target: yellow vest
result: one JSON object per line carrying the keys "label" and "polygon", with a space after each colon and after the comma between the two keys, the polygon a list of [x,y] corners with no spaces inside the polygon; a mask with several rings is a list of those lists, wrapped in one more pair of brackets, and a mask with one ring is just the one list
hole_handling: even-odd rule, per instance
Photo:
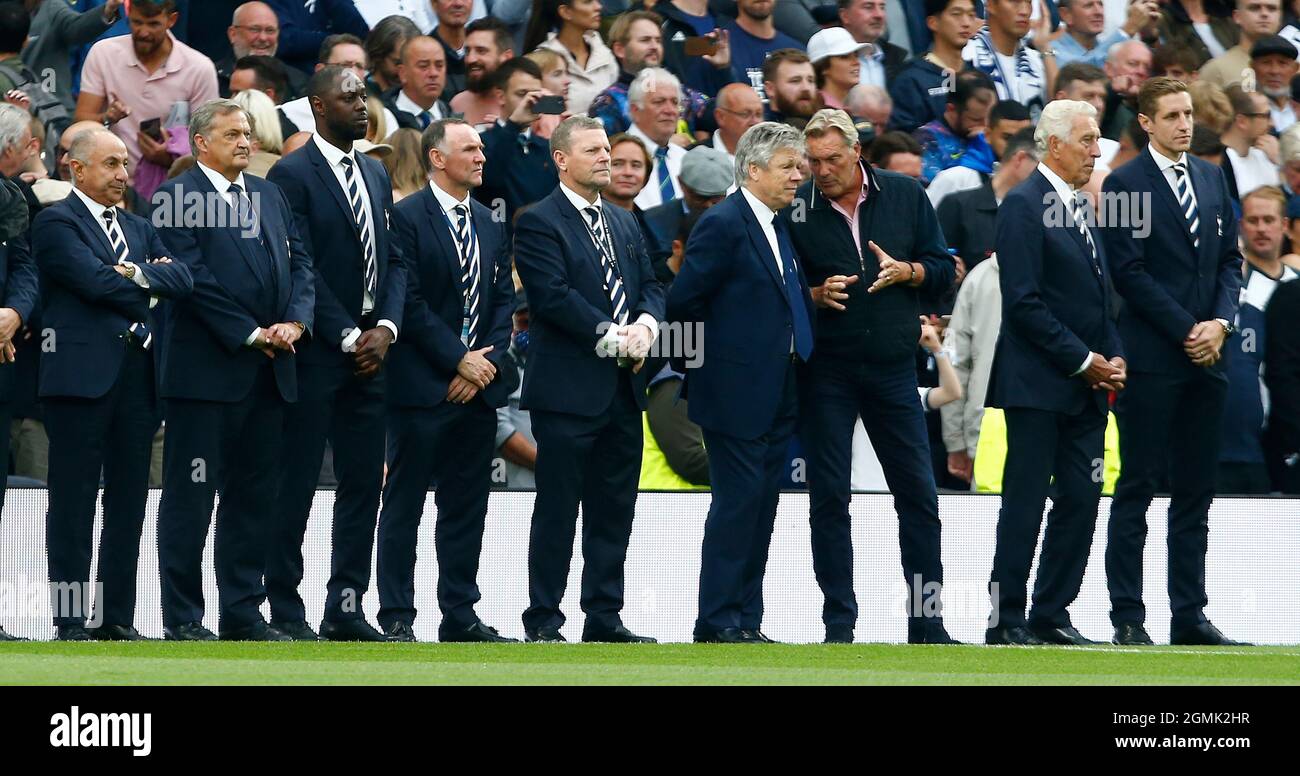
{"label": "yellow vest", "polygon": [[[1006,427],[1004,413],[1000,408],[985,407],[974,464],[974,475],[977,492],[1001,493],[1003,472],[1006,455]],[[1112,496],[1120,471],[1119,440],[1117,423],[1114,413],[1108,413],[1103,464],[1103,494]]]}
{"label": "yellow vest", "polygon": [[643,453],[638,486],[640,490],[657,490],[680,491],[689,490],[704,491],[709,490],[708,486],[693,485],[679,475],[670,467],[649,426],[646,414],[643,412],[642,420],[643,426]]}

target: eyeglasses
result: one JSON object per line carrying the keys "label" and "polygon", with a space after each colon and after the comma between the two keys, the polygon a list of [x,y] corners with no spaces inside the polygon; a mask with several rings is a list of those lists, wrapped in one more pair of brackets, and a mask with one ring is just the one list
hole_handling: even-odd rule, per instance
{"label": "eyeglasses", "polygon": [[1271,113],[1267,112],[1249,112],[1238,114],[1251,118],[1271,118]]}
{"label": "eyeglasses", "polygon": [[761,111],[747,111],[741,112],[719,107],[715,109],[730,114],[744,121],[750,121],[756,119],[761,120],[763,115]]}
{"label": "eyeglasses", "polygon": [[277,35],[279,31],[279,27],[269,26],[258,26],[236,25],[231,25],[236,29],[245,30],[255,36],[260,36],[264,35],[269,36]]}

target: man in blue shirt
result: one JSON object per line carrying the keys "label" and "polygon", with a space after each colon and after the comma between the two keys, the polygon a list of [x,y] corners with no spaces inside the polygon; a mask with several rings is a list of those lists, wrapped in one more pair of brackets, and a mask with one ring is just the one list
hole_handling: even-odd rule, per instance
{"label": "man in blue shirt", "polygon": [[1137,36],[1143,27],[1159,18],[1159,5],[1153,0],[1138,0],[1129,4],[1125,21],[1121,27],[1105,33],[1105,0],[1057,0],[1057,7],[1067,31],[1054,43],[1058,66],[1062,67],[1072,62],[1081,61],[1100,67],[1104,64],[1108,52],[1111,46]]}
{"label": "man in blue shirt", "polygon": [[769,54],[779,49],[790,48],[802,50],[803,46],[795,39],[776,30],[771,16],[775,0],[737,0],[738,17],[725,28],[729,36],[732,66],[737,76],[757,89],[761,87],[763,62]]}

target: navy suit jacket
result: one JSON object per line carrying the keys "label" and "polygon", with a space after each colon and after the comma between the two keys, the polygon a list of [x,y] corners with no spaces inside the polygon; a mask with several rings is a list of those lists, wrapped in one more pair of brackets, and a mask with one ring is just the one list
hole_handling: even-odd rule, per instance
{"label": "navy suit jacket", "polygon": [[[1178,374],[1198,369],[1182,349],[1184,339],[1196,323],[1220,318],[1233,323],[1238,307],[1243,261],[1238,245],[1237,221],[1223,170],[1188,154],[1189,172],[1199,211],[1199,248],[1195,247],[1178,201],[1148,149],[1143,151],[1133,160],[1113,171],[1102,186],[1106,195],[1121,197],[1145,213],[1151,234],[1137,238],[1131,225],[1115,224],[1103,230],[1116,288],[1125,303],[1119,317],[1119,329],[1130,358],[1130,371]],[[1208,369],[1225,381],[1223,360]]]}
{"label": "navy suit jacket", "polygon": [[992,366],[986,405],[1003,408],[1030,408],[1075,415],[1092,406],[1105,413],[1108,392],[1092,390],[1077,372],[1091,351],[1109,358],[1124,355],[1111,310],[1106,254],[1095,228],[1091,229],[1103,272],[1100,279],[1094,270],[1087,244],[1047,178],[1038,170],[1008,194],[998,210],[994,246],[999,260],[1003,317]]}
{"label": "navy suit jacket", "polygon": [[[37,271],[32,259],[28,237],[24,235],[19,235],[0,245],[0,307],[13,308],[23,320],[20,327],[29,325],[38,302],[38,280]],[[14,364],[0,365],[0,401],[8,401],[13,398],[15,371]]]}
{"label": "navy suit jacket", "polygon": [[[258,211],[257,229],[247,229],[235,223],[233,211],[198,166],[163,184],[153,197],[154,222],[172,258],[190,266],[195,290],[187,300],[171,305],[162,358],[161,397],[236,403],[247,396],[268,356],[244,343],[256,328],[284,322],[300,322],[307,327],[303,340],[311,335],[315,295],[311,259],[305,251],[289,204],[281,188],[256,176],[244,175],[247,191]],[[286,402],[298,399],[294,354],[277,350],[273,365],[279,392]],[[188,199],[202,201],[200,219],[177,218],[176,205]]]}
{"label": "navy suit jacket", "polygon": [[[706,211],[692,230],[681,269],[669,291],[668,314],[672,323],[702,323],[702,348],[699,366],[689,367],[689,359],[674,358],[675,366],[687,373],[681,395],[689,398],[688,413],[691,420],[703,428],[745,439],[754,439],[769,431],[777,413],[790,360],[793,325],[783,279],[762,229],[741,190]],[[810,327],[816,319],[804,271],[781,217],[774,220],[783,262],[795,262]]]}
{"label": "navy suit jacket", "polygon": [[[394,219],[395,236],[407,261],[408,281],[406,317],[401,338],[388,352],[388,401],[400,406],[433,407],[445,401],[448,388],[467,349],[461,340],[464,299],[459,255],[437,198],[427,185],[397,204]],[[485,357],[497,367],[497,376],[480,395],[492,407],[504,406],[510,394],[509,384],[503,378],[504,358],[510,343],[515,296],[508,239],[504,223],[494,219],[494,211],[471,199],[471,217],[479,248],[479,327],[476,348],[494,347]]]}
{"label": "navy suit jacket", "polygon": [[[128,246],[128,258],[150,283],[148,291],[114,271],[116,256],[100,223],[74,192],[65,199],[42,210],[33,221],[32,243],[42,282],[42,345],[51,337],[43,351],[40,366],[39,396],[102,398],[117,381],[126,350],[126,332],[137,321],[156,327],[149,305],[151,296],[174,300],[187,298],[194,287],[189,268],[178,261],[165,264],[148,264],[151,260],[170,256],[149,221],[119,209],[117,218]],[[154,346],[155,359],[160,349]],[[154,345],[161,343],[156,335]]]}
{"label": "navy suit jacket", "polygon": [[[291,207],[306,254],[311,257],[315,292],[313,336],[297,353],[298,363],[352,369],[352,359],[340,349],[345,333],[357,327],[362,314],[364,286],[364,252],[351,207],[324,155],[313,141],[273,165],[267,179],[281,187]],[[389,319],[401,330],[407,278],[402,252],[391,237],[392,189],[388,174],[380,161],[356,152],[355,159],[369,194],[378,275],[373,320]]]}
{"label": "navy suit jacket", "polygon": [[[553,192],[519,217],[514,236],[516,267],[529,300],[530,322],[529,358],[522,389],[521,408],[595,417],[604,413],[611,403],[620,381],[617,359],[597,356],[596,347],[613,315],[609,297],[604,288],[602,265],[584,218],[557,186]],[[665,316],[663,287],[654,276],[643,237],[633,215],[607,203],[603,207],[610,229],[626,297],[629,324],[645,312],[661,323]],[[638,407],[645,408],[645,385],[649,376],[643,370],[631,378]]]}

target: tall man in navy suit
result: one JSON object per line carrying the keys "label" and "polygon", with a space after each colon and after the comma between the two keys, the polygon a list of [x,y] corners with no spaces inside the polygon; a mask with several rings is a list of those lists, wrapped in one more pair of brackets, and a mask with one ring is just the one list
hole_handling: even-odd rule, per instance
{"label": "tall man in navy suit", "polygon": [[390,232],[392,205],[390,177],[380,162],[353,149],[353,142],[364,138],[369,124],[364,82],[349,68],[330,66],[317,71],[308,83],[308,99],[315,117],[316,132],[300,153],[292,153],[273,166],[267,179],[283,188],[313,268],[315,296],[315,336],[297,350],[298,401],[285,408],[284,445],[289,454],[279,477],[279,506],[267,553],[266,584],[273,626],[297,640],[315,640],[298,588],[303,576],[302,542],[317,487],[326,443],[330,442],[339,487],[335,490],[330,571],[320,637],[331,641],[382,641],[385,637],[365,620],[360,601],[369,584],[385,452],[383,363],[401,324],[406,292],[406,272],[401,253]]}
{"label": "tall man in navy suit", "polygon": [[[33,251],[40,269],[43,294],[39,389],[49,441],[49,504],[46,538],[54,617],[59,640],[140,640],[134,622],[137,563],[146,505],[152,440],[161,420],[156,384],[157,328],[152,309],[160,298],[185,299],[194,287],[186,265],[172,261],[150,222],[116,207],[126,194],[128,153],[121,140],[107,131],[90,131],[75,138],[68,153],[74,188],[67,198],[43,210],[33,222]],[[95,627],[87,630],[94,519],[102,469],[104,519],[100,542]]]}
{"label": "tall man in navy suit", "polygon": [[664,316],[663,289],[653,274],[644,240],[632,215],[604,204],[599,193],[611,182],[610,147],[601,121],[578,115],[562,122],[550,137],[551,152],[561,182],[554,192],[518,218],[515,235],[516,265],[530,303],[530,355],[522,389],[521,407],[530,411],[538,449],[536,473],[537,489],[529,546],[530,605],[522,617],[529,641],[563,641],[560,603],[567,582],[579,504],[583,505],[583,567],[581,606],[586,615],[582,640],[605,642],[653,641],[630,632],[620,620],[624,589],[624,563],[634,515],[643,439],[641,413],[646,404],[644,363]]}
{"label": "tall man in navy suit", "polygon": [[491,480],[497,409],[509,399],[509,384],[496,379],[509,344],[514,296],[509,244],[504,221],[495,219],[492,210],[469,197],[472,189],[482,183],[485,158],[479,133],[461,119],[437,120],[423,132],[422,149],[431,184],[398,203],[394,229],[413,278],[408,295],[404,341],[392,351],[389,386],[391,461],[380,522],[378,562],[381,624],[393,640],[413,641],[416,540],[429,486],[436,485],[437,522],[434,541],[438,565],[439,641],[512,642],[481,621],[473,609],[481,596],[476,582]]}
{"label": "tall man in navy suit", "polygon": [[[1092,644],[1072,626],[1067,608],[1078,595],[1090,551],[1102,485],[1102,466],[1109,391],[1123,388],[1126,367],[1107,296],[1108,270],[1090,205],[1078,188],[1089,181],[1099,151],[1096,109],[1085,102],[1061,100],[1047,104],[1035,131],[1040,163],[1035,173],[1009,193],[998,210],[995,244],[1001,268],[1002,326],[995,351],[986,404],[1006,411],[1007,449],[990,587],[994,607],[986,634],[987,644]],[[1032,608],[1026,621],[1026,588],[1050,485],[1056,485],[1034,587]]]}
{"label": "tall man in navy suit", "polygon": [[1172,490],[1168,516],[1168,585],[1172,644],[1235,645],[1204,616],[1208,513],[1213,496],[1227,379],[1220,357],[1238,308],[1242,260],[1227,182],[1221,170],[1187,153],[1193,129],[1192,102],[1185,85],[1169,77],[1149,79],[1139,93],[1139,121],[1151,140],[1146,151],[1107,177],[1104,192],[1145,205],[1151,234],[1142,236],[1121,224],[1106,228],[1104,238],[1114,271],[1115,286],[1125,303],[1118,323],[1133,366],[1133,382],[1117,404],[1122,468],[1111,509],[1105,558],[1116,644],[1152,644],[1144,628],[1142,558],[1146,535],[1146,512],[1164,474]]}
{"label": "tall man in navy suit", "polygon": [[681,269],[669,292],[669,319],[701,327],[703,349],[698,367],[682,364],[686,374],[683,390],[691,420],[702,428],[708,455],[713,496],[705,526],[695,641],[757,644],[771,640],[760,631],[763,609],[762,586],[784,467],[797,419],[796,366],[809,360],[813,351],[813,308],[808,285],[784,221],[775,215],[792,202],[800,184],[804,142],[799,132],[783,124],[764,122],[748,129],[737,144],[735,167],[740,190],[704,213],[692,232]]}
{"label": "tall man in navy suit", "polygon": [[193,111],[189,131],[197,165],[164,185],[154,194],[155,222],[172,257],[190,267],[195,287],[191,298],[172,306],[163,354],[161,390],[167,433],[158,533],[165,636],[177,640],[210,640],[216,637],[204,625],[202,558],[216,491],[221,495],[216,517],[215,558],[222,640],[287,640],[291,637],[268,625],[258,609],[265,598],[264,574],[268,533],[275,520],[278,474],[286,456],[299,454],[282,446],[285,405],[298,399],[294,344],[311,332],[315,295],[310,256],[303,249],[291,207],[279,186],[243,173],[251,152],[251,130],[246,113],[230,100],[212,100]]}
{"label": "tall man in navy suit", "polygon": [[[15,386],[15,337],[30,320],[38,301],[38,284],[37,271],[31,257],[28,230],[28,207],[20,184],[8,178],[19,174],[34,152],[36,146],[31,142],[30,116],[24,109],[8,104],[0,104],[0,137],[12,139],[7,146],[0,145],[0,429],[8,429],[12,415]],[[9,461],[9,437],[0,433],[0,461]],[[0,626],[0,642],[20,639],[9,634]],[[0,482],[0,513],[4,506],[5,483]]]}

